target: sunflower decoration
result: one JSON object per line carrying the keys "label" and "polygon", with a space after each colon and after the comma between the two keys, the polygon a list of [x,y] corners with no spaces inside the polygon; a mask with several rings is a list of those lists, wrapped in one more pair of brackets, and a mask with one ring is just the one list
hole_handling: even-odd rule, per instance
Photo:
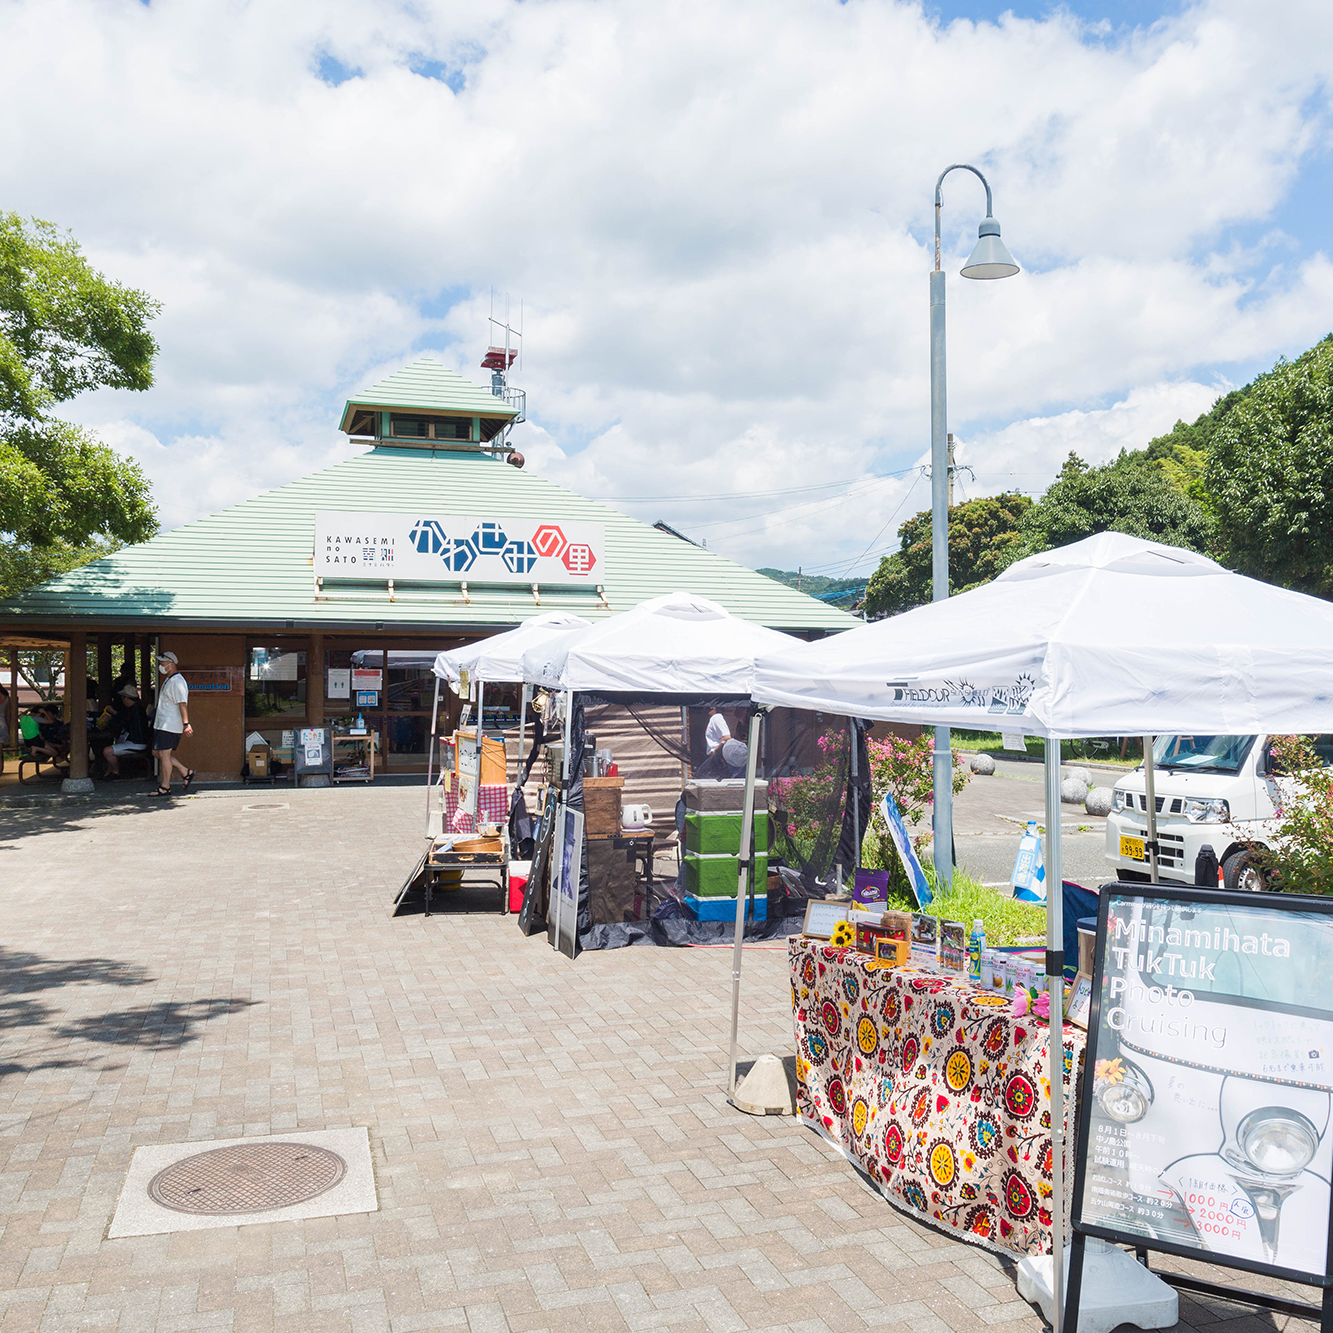
{"label": "sunflower decoration", "polygon": [[830,940],[830,948],[849,948],[855,945],[855,927],[849,921],[841,921],[836,924]]}
{"label": "sunflower decoration", "polygon": [[1106,1084],[1118,1084],[1124,1081],[1125,1073],[1124,1061],[1118,1057],[1114,1059],[1105,1059],[1096,1061],[1094,1068],[1095,1079]]}

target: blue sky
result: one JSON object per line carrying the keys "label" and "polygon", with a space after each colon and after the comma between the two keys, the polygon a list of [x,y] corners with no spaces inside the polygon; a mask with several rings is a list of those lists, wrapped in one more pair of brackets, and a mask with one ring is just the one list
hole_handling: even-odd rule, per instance
{"label": "blue sky", "polygon": [[[14,0],[0,11],[11,75],[0,89],[0,117],[23,128],[0,153],[3,206],[70,226],[99,267],[163,301],[157,383],[151,393],[87,395],[70,410],[150,472],[165,524],[183,523],[348,455],[335,423],[349,393],[425,352],[480,380],[492,289],[524,302],[529,420],[518,439],[533,470],[650,521],[663,518],[743,563],[866,573],[925,495],[919,476],[928,434],[926,285],[934,178],[949,161],[973,161],[990,176],[1005,237],[1025,271],[1005,283],[969,283],[956,275],[981,213],[981,189],[955,174],[946,186],[950,417],[973,493],[1042,487],[1071,449],[1096,462],[1199,414],[1218,393],[1314,343],[1333,323],[1333,269],[1326,258],[1333,7],[1314,3],[1004,5],[762,0],[660,5],[305,1],[238,8],[224,0],[160,0],[150,7],[93,0]],[[61,49],[64,78],[47,77],[50,50]]]}

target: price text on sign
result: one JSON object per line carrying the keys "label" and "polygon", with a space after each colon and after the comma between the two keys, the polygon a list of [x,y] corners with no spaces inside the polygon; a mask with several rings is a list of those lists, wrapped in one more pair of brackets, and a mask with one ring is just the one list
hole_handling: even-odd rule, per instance
{"label": "price text on sign", "polygon": [[605,580],[604,530],[602,524],[484,515],[389,514],[322,511],[315,515],[314,572],[325,579],[386,579],[412,581],[595,586]]}

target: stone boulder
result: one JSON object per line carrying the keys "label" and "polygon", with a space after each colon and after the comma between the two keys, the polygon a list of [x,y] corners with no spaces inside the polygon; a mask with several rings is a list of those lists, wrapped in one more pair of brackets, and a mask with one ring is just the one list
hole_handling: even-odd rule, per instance
{"label": "stone boulder", "polygon": [[1062,770],[1062,778],[1079,780],[1087,787],[1091,787],[1093,783],[1093,776],[1087,768],[1081,767],[1073,767]]}
{"label": "stone boulder", "polygon": [[995,761],[992,756],[985,752],[976,752],[969,758],[969,767],[972,774],[989,775],[995,774],[996,769]]}
{"label": "stone boulder", "polygon": [[1062,781],[1060,790],[1062,803],[1070,804],[1083,804],[1089,790],[1087,784],[1076,778],[1068,777]]}
{"label": "stone boulder", "polygon": [[1112,804],[1112,789],[1107,787],[1095,786],[1088,791],[1084,804],[1087,814],[1103,818],[1111,812]]}

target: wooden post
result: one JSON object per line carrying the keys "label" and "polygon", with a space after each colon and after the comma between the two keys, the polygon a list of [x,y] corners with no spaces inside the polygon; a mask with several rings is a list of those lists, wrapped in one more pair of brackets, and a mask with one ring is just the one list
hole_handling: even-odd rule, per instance
{"label": "wooden post", "polygon": [[70,636],[65,682],[65,695],[69,726],[69,775],[62,784],[62,793],[91,793],[94,788],[88,773],[87,698],[86,633],[75,631]]}
{"label": "wooden post", "polygon": [[138,682],[141,698],[145,697],[146,693],[149,689],[155,689],[155,678],[154,665],[151,654],[151,635],[144,635],[139,638],[139,649],[140,661]]}
{"label": "wooden post", "polygon": [[19,728],[18,724],[19,704],[18,696],[19,688],[19,651],[16,647],[11,649],[10,660],[11,681],[8,704],[8,727],[11,745],[19,745]]}
{"label": "wooden post", "polygon": [[307,676],[306,680],[307,690],[306,709],[307,727],[322,727],[324,723],[325,672],[324,667],[324,636],[320,634],[311,634],[309,641]]}
{"label": "wooden post", "polygon": [[111,700],[111,691],[113,671],[112,664],[112,643],[110,634],[106,632],[97,632],[96,639],[97,671],[99,713]]}

